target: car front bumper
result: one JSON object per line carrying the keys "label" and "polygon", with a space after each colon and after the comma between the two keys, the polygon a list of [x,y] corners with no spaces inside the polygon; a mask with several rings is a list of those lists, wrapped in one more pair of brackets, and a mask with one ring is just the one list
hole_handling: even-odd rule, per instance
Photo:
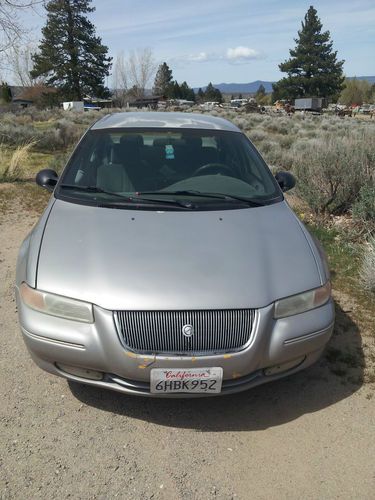
{"label": "car front bumper", "polygon": [[[273,318],[273,305],[257,310],[256,319],[251,340],[245,349],[233,353],[198,356],[152,355],[142,355],[126,350],[121,342],[117,332],[112,312],[96,306],[94,308],[95,323],[85,324],[43,314],[30,309],[21,302],[17,291],[18,310],[21,329],[25,343],[35,363],[46,371],[72,380],[129,394],[148,396],[156,396],[150,393],[150,374],[152,368],[180,368],[223,367],[223,384],[221,394],[228,394],[242,391],[263,383],[277,379],[303,369],[312,364],[318,359],[332,334],[334,319],[334,306],[332,301],[312,311],[277,320]],[[82,368],[101,373],[101,380],[94,379],[89,376],[79,376],[66,370],[66,366]],[[197,397],[203,394],[167,394],[162,397]]]}

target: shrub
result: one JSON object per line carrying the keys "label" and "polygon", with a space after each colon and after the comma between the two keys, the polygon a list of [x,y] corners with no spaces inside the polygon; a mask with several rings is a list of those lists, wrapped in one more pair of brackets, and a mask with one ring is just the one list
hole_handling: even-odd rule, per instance
{"label": "shrub", "polygon": [[267,124],[266,129],[271,133],[279,134],[283,135],[287,135],[289,132],[292,124],[291,121],[288,121],[283,118],[281,119],[275,120],[272,122]]}
{"label": "shrub", "polygon": [[263,141],[261,145],[259,145],[259,149],[262,155],[267,156],[268,153],[273,150],[274,151],[277,149],[279,152],[280,150],[278,142],[272,140],[265,140],[267,141]]}
{"label": "shrub", "polygon": [[259,144],[259,150],[264,158],[268,165],[271,165],[277,168],[277,170],[281,170],[285,169],[289,170],[291,166],[288,160],[288,155],[282,150],[280,146],[277,142],[269,141],[265,141]]}
{"label": "shrub", "polygon": [[363,133],[335,138],[330,135],[325,136],[309,141],[302,152],[298,151],[298,143],[293,148],[294,155],[293,162],[293,168],[298,178],[298,192],[307,201],[311,208],[317,212],[339,214],[348,211],[357,200],[362,186],[371,181],[375,166],[371,152],[375,146],[375,140],[371,134]]}
{"label": "shrub", "polygon": [[249,122],[254,126],[258,125],[259,124],[263,124],[263,122],[269,117],[266,115],[257,114],[253,114],[249,116],[248,115]]}
{"label": "shrub", "polygon": [[235,125],[241,130],[245,130],[245,129],[249,128],[249,124],[246,118],[246,117],[241,116],[237,116],[232,120]]}
{"label": "shrub", "polygon": [[38,131],[38,139],[39,137],[38,146],[38,150],[42,152],[50,153],[57,150],[61,150],[64,146],[64,144],[59,132],[56,128],[52,128],[42,131]]}
{"label": "shrub", "polygon": [[369,242],[364,254],[361,272],[361,280],[364,287],[367,291],[375,292],[375,238],[373,237]]}
{"label": "shrub", "polygon": [[282,136],[279,140],[279,143],[282,149],[290,149],[295,140],[291,135],[284,135],[286,136]]}
{"label": "shrub", "polygon": [[65,148],[70,145],[74,144],[78,141],[86,127],[81,125],[78,125],[66,119],[60,119],[56,124],[56,138],[58,142],[61,142],[62,146]]}
{"label": "shrub", "polygon": [[247,134],[251,141],[255,143],[254,144],[258,143],[266,139],[267,138],[267,134],[265,131],[258,129],[250,129]]}
{"label": "shrub", "polygon": [[5,122],[0,123],[0,143],[12,146],[21,146],[26,143],[36,140],[38,135],[38,131],[31,126],[19,125],[13,122]]}
{"label": "shrub", "polygon": [[353,218],[361,222],[367,226],[371,231],[375,230],[375,179],[374,182],[365,185],[361,187],[358,198],[353,205],[352,214],[353,214]]}
{"label": "shrub", "polygon": [[61,153],[56,154],[53,158],[51,162],[49,163],[48,168],[52,169],[56,171],[58,175],[60,175],[68,160],[71,154],[71,150],[67,152]]}

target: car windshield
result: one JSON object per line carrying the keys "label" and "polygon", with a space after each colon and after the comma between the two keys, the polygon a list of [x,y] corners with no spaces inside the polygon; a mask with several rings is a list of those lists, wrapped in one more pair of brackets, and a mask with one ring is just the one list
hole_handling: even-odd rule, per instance
{"label": "car windshield", "polygon": [[136,203],[148,209],[152,206],[162,205],[168,209],[179,208],[208,208],[220,205],[220,208],[256,206],[272,203],[282,200],[282,195],[274,178],[257,151],[242,133],[216,130],[178,129],[105,129],[103,130],[90,130],[77,147],[62,175],[55,192],[56,196],[73,201],[103,206],[113,204],[127,207]]}

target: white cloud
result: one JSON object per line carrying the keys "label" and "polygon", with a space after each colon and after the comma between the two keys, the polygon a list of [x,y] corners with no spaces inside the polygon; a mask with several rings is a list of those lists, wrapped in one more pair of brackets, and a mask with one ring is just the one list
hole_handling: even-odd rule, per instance
{"label": "white cloud", "polygon": [[247,63],[255,59],[259,59],[263,57],[260,52],[248,47],[242,46],[236,46],[238,47],[225,49],[221,52],[207,52],[203,51],[196,53],[187,54],[169,59],[170,62],[179,64],[188,63],[203,63],[219,61],[225,61],[230,64],[240,64]]}
{"label": "white cloud", "polygon": [[221,56],[215,53],[210,53],[202,51],[198,53],[183,54],[183,55],[173,57],[168,59],[169,62],[174,64],[193,63],[202,63],[206,62],[215,61],[222,58]]}
{"label": "white cloud", "polygon": [[228,48],[226,52],[226,57],[229,61],[234,62],[242,62],[258,58],[259,57],[259,53],[254,49],[248,47],[242,46],[238,46],[234,48]]}
{"label": "white cloud", "polygon": [[190,61],[195,62],[201,62],[206,61],[210,59],[210,56],[205,52],[201,52],[197,54],[191,54],[186,58]]}

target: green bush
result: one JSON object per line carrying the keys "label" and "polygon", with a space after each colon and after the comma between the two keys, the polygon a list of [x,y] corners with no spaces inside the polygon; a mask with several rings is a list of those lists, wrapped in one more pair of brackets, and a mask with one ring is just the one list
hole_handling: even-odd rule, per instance
{"label": "green bush", "polygon": [[0,143],[3,144],[16,147],[20,146],[26,142],[30,142],[38,138],[38,131],[31,126],[19,125],[15,123],[5,122],[6,123],[0,122]]}
{"label": "green bush", "polygon": [[17,147],[29,142],[35,142],[34,150],[42,152],[51,152],[64,149],[76,143],[82,134],[86,127],[74,124],[65,119],[61,119],[49,127],[44,129],[37,128],[33,124],[23,125],[15,122],[11,123],[7,122],[0,122],[0,143],[12,147]]}
{"label": "green bush", "polygon": [[258,128],[249,130],[247,134],[251,141],[255,143],[253,144],[256,144],[266,139],[268,136],[266,132],[260,129],[256,129]]}
{"label": "green bush", "polygon": [[298,185],[297,189],[302,198],[306,200],[313,210],[321,213],[342,214],[351,209],[358,199],[363,186],[371,182],[372,176],[375,169],[374,159],[372,153],[375,147],[375,137],[366,132],[339,137],[329,135],[309,141],[305,146],[302,152],[298,150],[298,142],[294,146],[293,169],[298,179]]}
{"label": "green bush", "polygon": [[55,154],[51,162],[49,163],[48,168],[54,170],[60,175],[68,160],[71,154],[71,153],[70,149],[69,151],[62,153]]}
{"label": "green bush", "polygon": [[359,194],[357,200],[354,202],[352,210],[353,218],[369,226],[371,225],[370,229],[375,231],[375,182],[364,185],[360,189]]}
{"label": "green bush", "polygon": [[81,124],[79,125],[72,122],[67,119],[62,119],[57,121],[55,126],[56,128],[56,135],[57,141],[61,142],[63,148],[76,144],[79,139],[87,127]]}

